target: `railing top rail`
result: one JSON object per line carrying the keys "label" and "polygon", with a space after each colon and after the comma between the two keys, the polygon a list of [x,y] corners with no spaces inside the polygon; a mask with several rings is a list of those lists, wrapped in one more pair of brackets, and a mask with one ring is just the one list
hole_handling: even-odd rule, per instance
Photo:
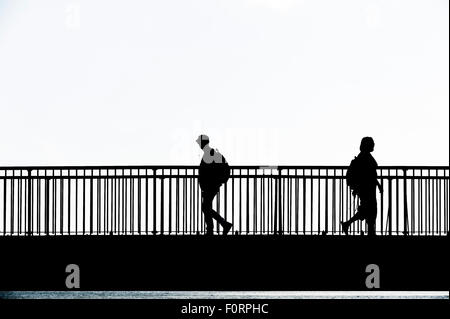
{"label": "railing top rail", "polygon": [[[197,169],[199,165],[116,165],[118,166],[110,165],[101,165],[79,166],[75,165],[67,166],[61,165],[63,166],[0,166],[0,170],[25,170],[23,171],[32,170],[92,170],[137,169],[147,169],[151,170],[160,169]],[[268,169],[272,170],[301,169],[327,169],[331,170],[336,169],[347,169],[349,166],[335,165],[324,166],[316,165],[241,165],[231,165],[231,169]],[[401,165],[395,166],[392,165],[388,166],[378,166],[379,169],[415,170],[421,169],[440,170],[446,170],[450,169],[450,166],[407,166]]]}

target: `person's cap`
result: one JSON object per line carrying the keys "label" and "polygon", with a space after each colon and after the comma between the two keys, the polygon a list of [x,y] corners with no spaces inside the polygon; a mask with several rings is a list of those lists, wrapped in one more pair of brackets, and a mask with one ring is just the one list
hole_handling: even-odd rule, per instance
{"label": "person's cap", "polygon": [[202,142],[206,142],[206,144],[209,143],[209,137],[206,135],[202,135],[204,134],[200,135],[197,139],[196,141],[199,145]]}

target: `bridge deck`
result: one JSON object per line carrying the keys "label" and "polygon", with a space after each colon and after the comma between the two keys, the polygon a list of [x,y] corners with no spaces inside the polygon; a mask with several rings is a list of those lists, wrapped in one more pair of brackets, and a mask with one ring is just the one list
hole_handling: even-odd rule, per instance
{"label": "bridge deck", "polygon": [[405,236],[380,236],[373,238],[362,236],[190,236],[55,236],[29,237],[5,236],[0,238],[2,261],[0,265],[0,290],[65,290],[65,267],[69,264],[76,264],[80,266],[81,290],[365,290],[366,266],[373,263],[380,267],[381,290],[429,290],[440,291],[449,289],[449,260],[445,257],[449,242],[448,236],[435,237]]}

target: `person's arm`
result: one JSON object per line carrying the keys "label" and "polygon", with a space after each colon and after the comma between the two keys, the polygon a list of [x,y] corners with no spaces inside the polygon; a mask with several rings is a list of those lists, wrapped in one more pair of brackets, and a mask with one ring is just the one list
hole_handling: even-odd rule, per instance
{"label": "person's arm", "polygon": [[375,165],[375,175],[376,183],[380,193],[383,193],[383,188],[381,184],[378,179],[377,168],[378,170],[378,164],[374,158],[372,156],[374,167]]}

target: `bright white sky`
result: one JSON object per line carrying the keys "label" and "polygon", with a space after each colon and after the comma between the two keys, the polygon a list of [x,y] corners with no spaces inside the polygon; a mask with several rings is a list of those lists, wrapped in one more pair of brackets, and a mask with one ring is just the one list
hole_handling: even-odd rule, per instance
{"label": "bright white sky", "polygon": [[231,164],[347,165],[358,150],[360,137],[373,135],[376,145],[374,155],[380,165],[449,165],[449,2],[445,0],[400,1],[270,0],[202,0],[127,1],[97,0],[70,1],[52,0],[0,0],[0,166],[13,165],[182,164],[198,164],[201,153],[194,141],[199,133],[211,136],[212,146],[220,150]]}

